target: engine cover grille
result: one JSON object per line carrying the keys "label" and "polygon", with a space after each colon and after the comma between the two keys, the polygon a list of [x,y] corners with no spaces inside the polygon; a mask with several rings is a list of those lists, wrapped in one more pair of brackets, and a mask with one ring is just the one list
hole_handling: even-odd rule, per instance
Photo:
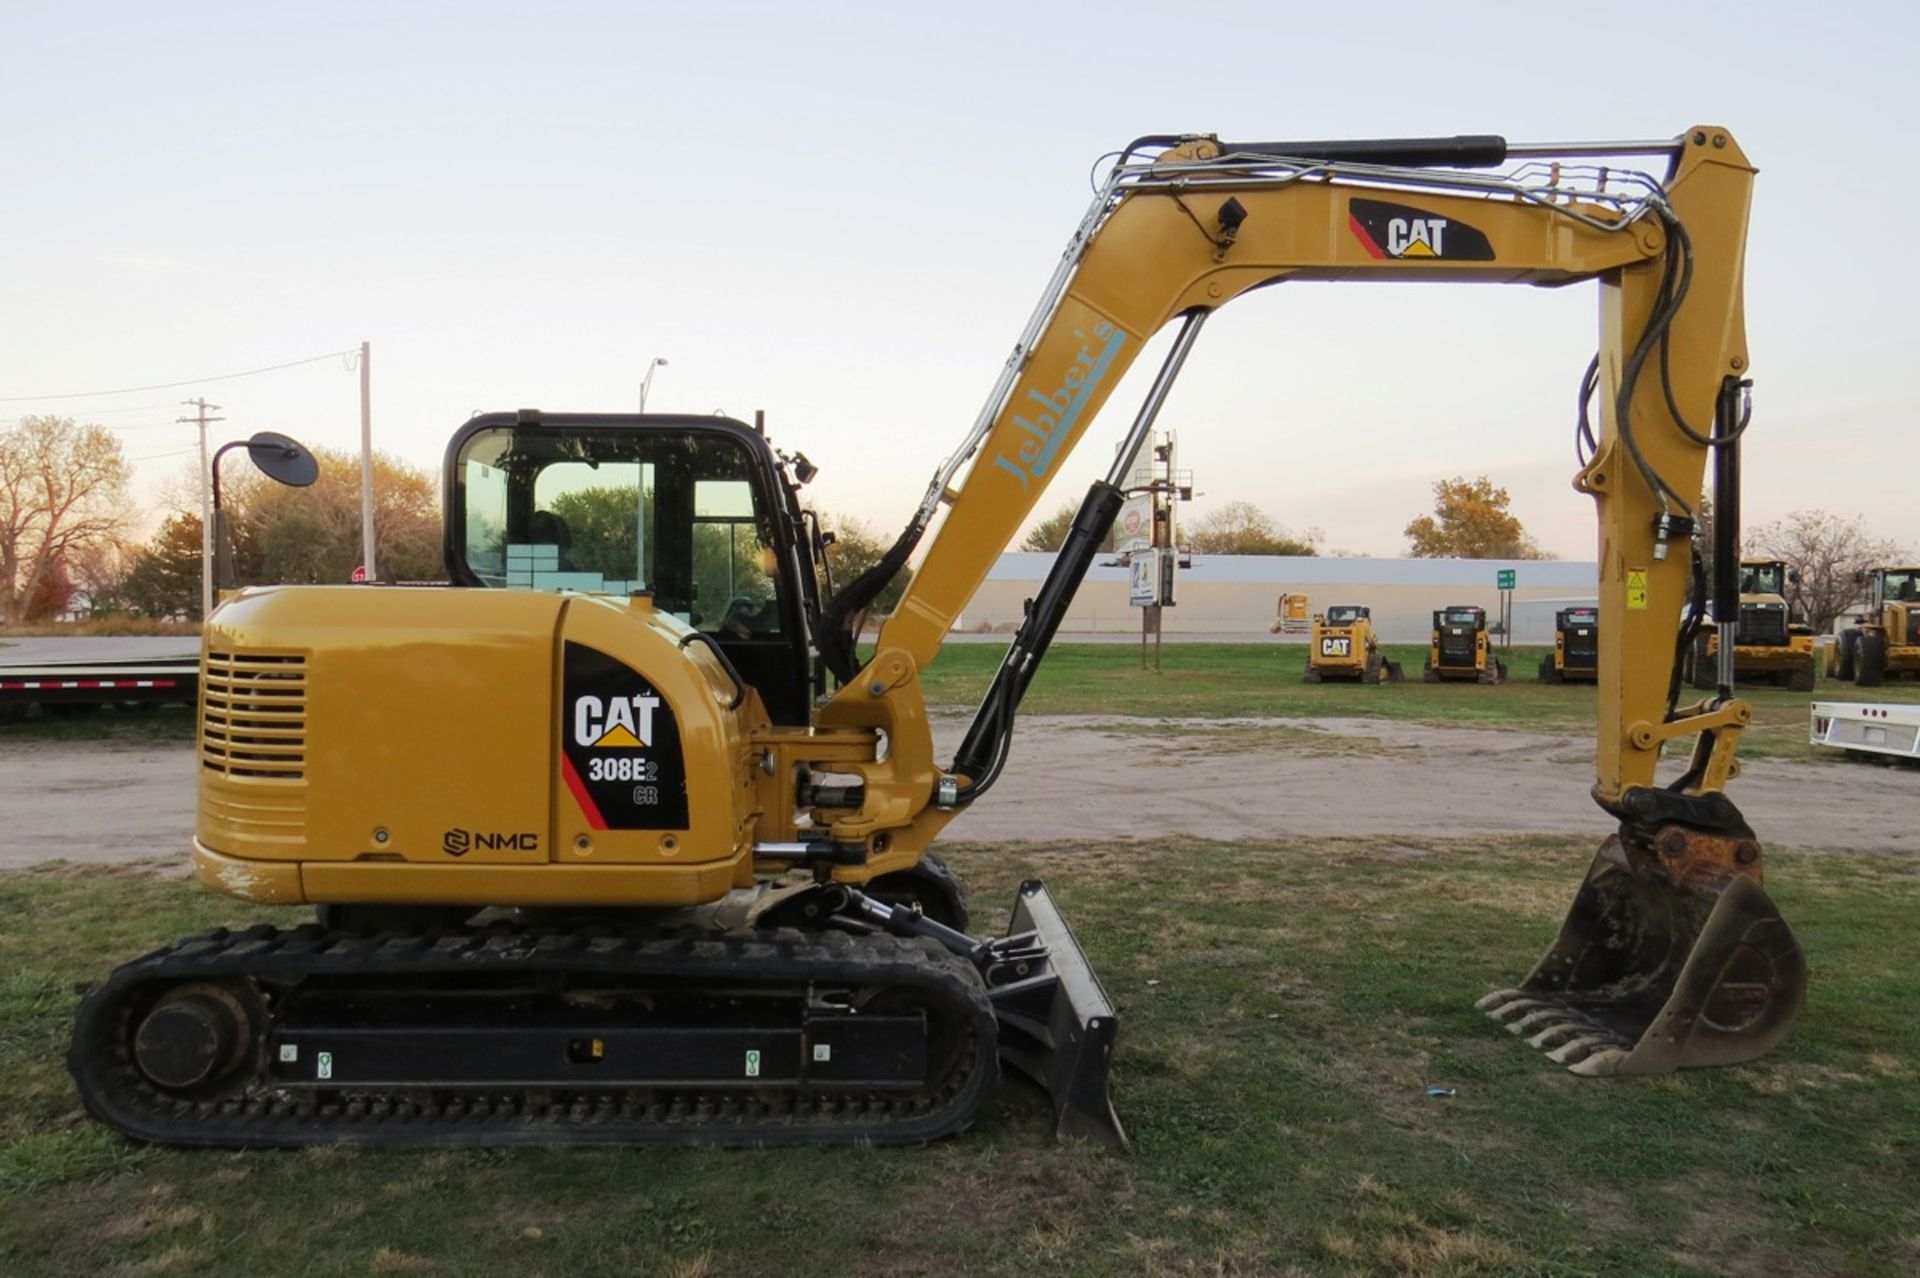
{"label": "engine cover grille", "polygon": [[203,663],[199,741],[202,767],[226,777],[298,780],[306,775],[307,656],[303,653],[282,651],[208,651]]}

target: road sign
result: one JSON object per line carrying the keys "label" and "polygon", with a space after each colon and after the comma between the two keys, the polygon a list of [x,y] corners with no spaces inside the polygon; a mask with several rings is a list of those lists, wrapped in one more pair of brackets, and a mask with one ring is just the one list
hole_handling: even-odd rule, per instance
{"label": "road sign", "polygon": [[1516,585],[1517,570],[1511,569],[1499,569],[1497,573],[1497,589],[1504,590],[1513,590]]}
{"label": "road sign", "polygon": [[1158,603],[1158,552],[1153,549],[1133,553],[1130,562],[1130,603],[1136,607],[1150,607]]}

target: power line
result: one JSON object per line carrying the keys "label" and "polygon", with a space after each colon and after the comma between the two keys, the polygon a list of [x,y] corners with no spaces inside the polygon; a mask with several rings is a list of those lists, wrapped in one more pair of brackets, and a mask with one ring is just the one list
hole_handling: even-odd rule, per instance
{"label": "power line", "polygon": [[0,403],[12,403],[78,399],[195,386],[204,383],[238,379],[348,356],[357,356],[359,351],[343,350],[280,364],[203,378],[106,390],[35,396],[0,396]]}

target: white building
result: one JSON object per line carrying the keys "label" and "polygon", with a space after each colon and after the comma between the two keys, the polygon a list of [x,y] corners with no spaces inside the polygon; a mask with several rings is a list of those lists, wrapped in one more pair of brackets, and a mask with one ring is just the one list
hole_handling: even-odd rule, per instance
{"label": "white building", "polygon": [[[1425,642],[1434,610],[1459,603],[1486,607],[1490,622],[1498,618],[1497,572],[1505,568],[1517,574],[1513,605],[1514,643],[1551,643],[1554,612],[1563,608],[1597,602],[1597,566],[1595,562],[1195,555],[1191,566],[1177,572],[1174,605],[1163,613],[1164,632],[1239,640],[1268,637],[1280,594],[1307,594],[1313,613],[1335,604],[1367,605],[1384,642]],[[1002,554],[955,628],[965,631],[1012,631],[1022,618],[1025,600],[1036,594],[1054,558],[1050,553],[1013,552]],[[1128,570],[1104,555],[1089,572],[1062,627],[1063,638],[1092,633],[1139,633],[1141,611],[1129,605]]]}

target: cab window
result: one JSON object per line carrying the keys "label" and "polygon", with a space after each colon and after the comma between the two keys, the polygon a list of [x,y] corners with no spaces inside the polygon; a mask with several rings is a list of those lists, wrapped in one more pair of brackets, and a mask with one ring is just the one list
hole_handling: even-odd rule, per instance
{"label": "cab window", "polygon": [[526,425],[477,431],[460,451],[455,469],[465,527],[460,543],[470,575],[484,585],[503,588],[653,595],[655,607],[707,632],[742,637],[780,635],[784,626],[776,586],[773,528],[744,447],[731,437],[694,432]]}

